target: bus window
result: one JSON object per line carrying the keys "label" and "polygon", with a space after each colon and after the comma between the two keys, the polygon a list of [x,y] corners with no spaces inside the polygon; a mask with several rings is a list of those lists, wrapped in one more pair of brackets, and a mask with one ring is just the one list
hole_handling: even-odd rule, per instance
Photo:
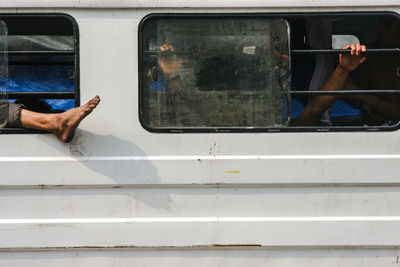
{"label": "bus window", "polygon": [[[199,15],[187,14],[151,14],[141,22],[139,31],[140,75],[139,97],[140,119],[143,126],[150,131],[218,131],[318,131],[322,128],[327,131],[370,130],[393,130],[398,128],[400,116],[399,50],[400,22],[398,15],[391,13],[359,13],[308,14],[209,14]],[[343,83],[332,86],[332,77],[339,65],[339,54],[346,58],[350,51],[341,48],[352,44],[366,45],[367,49],[362,55],[368,59],[349,71],[343,79]]]}
{"label": "bus window", "polygon": [[[7,48],[6,59],[8,63],[6,85],[2,88],[3,94],[8,101],[22,104],[30,110],[40,112],[61,112],[79,105],[79,93],[78,52],[77,48],[78,40],[78,29],[76,23],[70,16],[61,14],[0,14],[0,18],[7,27]],[[2,133],[26,132],[28,130],[16,129],[2,129]]]}
{"label": "bus window", "polygon": [[202,128],[220,128],[270,126],[284,126],[288,120],[289,110],[290,67],[289,62],[289,29],[287,21],[283,19],[236,17],[173,18],[153,17],[143,22],[142,35],[143,70],[141,78],[141,108],[142,122],[149,128],[189,129]]}

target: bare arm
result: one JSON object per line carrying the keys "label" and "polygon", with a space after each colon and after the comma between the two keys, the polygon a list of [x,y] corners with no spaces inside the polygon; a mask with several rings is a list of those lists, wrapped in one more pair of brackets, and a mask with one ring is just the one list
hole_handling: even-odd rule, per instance
{"label": "bare arm", "polygon": [[[346,82],[349,73],[357,68],[361,64],[366,60],[366,57],[361,56],[361,53],[366,51],[366,46],[353,44],[349,46],[344,47],[343,49],[351,48],[351,55],[339,55],[340,62],[339,64],[331,76],[324,84],[320,89],[322,91],[333,91],[342,89]],[[333,103],[339,96],[333,95],[316,95],[311,98],[310,103],[301,113],[297,118],[292,121],[292,126],[307,126],[318,125],[320,119],[322,115]]]}
{"label": "bare arm", "polygon": [[[292,123],[293,126],[307,126],[318,125],[320,119],[322,115],[334,102],[339,96],[333,95],[316,95],[311,98],[310,103]],[[320,89],[322,91],[330,91],[337,90],[343,87],[346,81],[349,72],[343,68],[339,65],[328,80]]]}

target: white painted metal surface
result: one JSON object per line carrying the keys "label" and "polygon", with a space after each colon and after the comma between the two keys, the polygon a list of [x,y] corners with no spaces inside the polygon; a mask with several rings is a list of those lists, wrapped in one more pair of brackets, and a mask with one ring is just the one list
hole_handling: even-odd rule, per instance
{"label": "white painted metal surface", "polygon": [[172,134],[150,133],[143,129],[138,120],[138,78],[137,31],[140,20],[151,12],[210,12],[210,7],[215,12],[243,12],[305,11],[308,6],[312,11],[347,10],[381,10],[400,12],[399,1],[301,1],[162,1],[1,1],[2,12],[66,12],[76,19],[80,33],[80,63],[81,99],[85,101],[98,93],[102,98],[101,106],[82,124],[73,143],[63,145],[50,134],[0,135],[0,266],[267,266],[399,266],[400,226],[400,132],[306,133]]}

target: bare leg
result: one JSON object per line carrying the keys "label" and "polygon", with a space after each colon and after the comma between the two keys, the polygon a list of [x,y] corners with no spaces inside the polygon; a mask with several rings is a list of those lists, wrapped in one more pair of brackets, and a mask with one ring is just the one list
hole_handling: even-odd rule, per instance
{"label": "bare leg", "polygon": [[86,116],[90,114],[100,101],[99,96],[96,96],[88,102],[82,106],[71,109],[62,113],[49,114],[33,112],[25,109],[21,110],[20,118],[22,127],[32,129],[42,130],[47,131],[53,133],[63,142],[69,142],[73,138],[75,131],[79,124]]}

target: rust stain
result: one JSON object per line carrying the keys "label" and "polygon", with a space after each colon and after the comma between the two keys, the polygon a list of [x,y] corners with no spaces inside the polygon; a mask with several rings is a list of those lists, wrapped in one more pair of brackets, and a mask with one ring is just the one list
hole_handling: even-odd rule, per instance
{"label": "rust stain", "polygon": [[44,184],[40,184],[37,186],[41,189],[45,189],[46,185]]}
{"label": "rust stain", "polygon": [[240,171],[226,171],[223,173],[240,173]]}
{"label": "rust stain", "polygon": [[251,247],[262,247],[262,245],[260,244],[212,244],[208,245],[203,245],[191,246],[194,247],[205,248],[209,247],[218,248],[235,248],[240,247],[238,248]]}

